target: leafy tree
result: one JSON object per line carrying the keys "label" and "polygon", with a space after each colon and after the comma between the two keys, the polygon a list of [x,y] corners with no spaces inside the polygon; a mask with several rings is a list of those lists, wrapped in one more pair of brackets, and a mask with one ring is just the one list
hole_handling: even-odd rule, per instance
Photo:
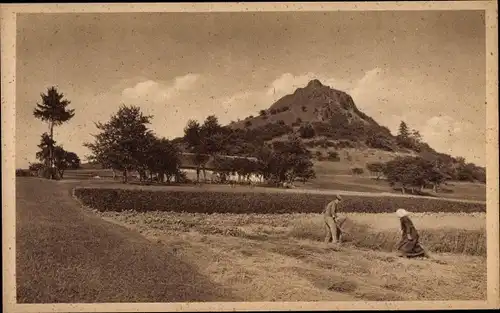
{"label": "leafy tree", "polygon": [[220,125],[217,118],[216,116],[208,116],[202,125],[191,119],[184,130],[184,138],[191,152],[195,153],[195,160],[197,168],[197,181],[199,181],[199,175],[201,169],[204,173],[204,177],[206,180],[206,174],[205,167],[211,156],[213,157],[218,154],[228,149],[228,145],[232,136],[232,132]]}
{"label": "leafy tree", "polygon": [[460,162],[458,165],[456,175],[458,180],[463,181],[468,181],[472,182],[477,180],[478,181],[485,183],[486,181],[486,170],[483,168],[477,167],[475,164],[471,163],[465,163],[465,160],[462,158],[460,158]]}
{"label": "leafy tree", "polygon": [[242,158],[237,158],[233,159],[233,163],[232,161],[234,171],[238,174],[238,176],[243,178],[249,181],[251,175],[257,172],[257,163],[248,158],[240,157]]}
{"label": "leafy tree", "polygon": [[384,169],[384,174],[391,185],[398,183],[402,186],[402,192],[404,193],[406,188],[410,188],[419,187],[422,189],[428,183],[432,183],[436,186],[441,183],[446,179],[446,176],[435,166],[431,162],[420,157],[398,157],[386,163]]}
{"label": "leafy tree", "polygon": [[96,127],[102,132],[94,136],[94,143],[85,143],[84,146],[88,147],[92,153],[89,157],[90,161],[94,161],[100,164],[105,168],[109,168],[122,171],[124,184],[128,181],[128,173],[133,170],[141,170],[145,163],[145,156],[150,140],[147,139],[151,132],[148,130],[146,125],[150,123],[152,116],[143,115],[139,107],[122,105],[116,114],[106,123],[96,123]]}
{"label": "leafy tree", "polygon": [[376,175],[376,178],[378,181],[383,174],[385,165],[381,162],[374,162],[372,163],[368,163],[366,167],[367,167],[368,171],[369,171],[373,174]]}
{"label": "leafy tree", "polygon": [[65,170],[70,169],[78,169],[81,163],[79,157],[75,153],[66,151],[60,146],[54,146],[54,164],[60,178],[64,178],[63,177]]}
{"label": "leafy tree", "polygon": [[[64,150],[63,147],[55,145],[55,141],[53,141],[47,133],[43,133],[41,137],[40,144],[37,146],[41,149],[36,153],[36,158],[43,163],[41,168],[39,164],[36,165],[37,172],[43,167],[45,170],[44,176],[48,176],[51,178],[63,178],[64,171],[69,168],[72,169],[78,169],[80,166],[80,159],[75,153]],[[49,161],[51,157],[51,148],[52,150],[53,165],[51,168],[49,165]]]}
{"label": "leafy tree", "polygon": [[[34,117],[47,123],[49,128],[49,135],[50,141],[48,141],[48,151],[47,166],[51,168],[54,166],[53,154],[54,150],[54,136],[53,134],[54,126],[59,126],[73,118],[74,114],[74,109],[68,109],[67,107],[70,103],[70,101],[64,99],[64,93],[59,93],[55,87],[49,87],[46,94],[41,93],[42,102],[41,104],[37,103],[33,113]],[[54,179],[54,173],[52,173],[50,178]]]}
{"label": "leafy tree", "polygon": [[228,176],[236,172],[234,164],[233,159],[225,157],[216,156],[214,159],[215,172],[218,174],[221,179],[222,183],[226,182]]}
{"label": "leafy tree", "polygon": [[308,179],[315,176],[313,174],[313,164],[311,161],[311,154],[306,148],[298,137],[290,136],[287,141],[274,142],[272,146],[267,146],[262,149],[259,155],[259,170],[263,177],[268,180],[270,179],[279,183],[284,182],[292,182],[297,178]]}
{"label": "leafy tree", "polygon": [[411,136],[416,144],[420,144],[422,140],[422,137],[419,131],[414,129],[413,128],[411,135]]}
{"label": "leafy tree", "polygon": [[273,174],[275,170],[273,166],[276,157],[273,150],[272,149],[269,145],[264,145],[257,153],[258,162],[257,167],[257,172],[262,175],[262,176],[265,180],[269,180],[272,179]]}
{"label": "leafy tree", "polygon": [[299,171],[296,172],[298,179],[304,183],[315,178],[316,178],[316,174],[313,168],[311,167],[307,164],[306,166],[302,167],[299,168]]}
{"label": "leafy tree", "polygon": [[149,172],[157,174],[160,183],[164,183],[164,178],[166,177],[168,183],[178,173],[180,161],[179,156],[179,152],[176,146],[170,141],[164,138],[160,138],[152,137],[147,152],[146,164]]}
{"label": "leafy tree", "polygon": [[449,179],[451,177],[446,173],[446,169],[444,167],[440,167],[438,164],[434,164],[431,166],[429,166],[426,175],[427,180],[431,183],[433,187],[433,191],[437,193],[439,186]]}
{"label": "leafy tree", "polygon": [[360,175],[364,173],[364,170],[362,168],[356,167],[351,169],[353,175]]}
{"label": "leafy tree", "polygon": [[41,170],[46,166],[42,163],[30,163],[29,166],[29,171],[33,174],[31,175],[36,175],[38,174],[40,170]]}

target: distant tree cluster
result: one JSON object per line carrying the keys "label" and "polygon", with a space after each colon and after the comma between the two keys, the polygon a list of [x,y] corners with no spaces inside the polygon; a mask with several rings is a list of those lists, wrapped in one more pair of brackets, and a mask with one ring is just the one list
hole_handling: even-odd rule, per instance
{"label": "distant tree cluster", "polygon": [[123,180],[126,184],[130,171],[138,171],[141,180],[145,180],[149,177],[151,181],[155,175],[160,182],[169,181],[175,176],[180,176],[179,165],[179,153],[175,145],[169,140],[155,136],[152,131],[146,128],[153,116],[143,115],[139,107],[122,105],[116,114],[106,123],[96,123],[96,126],[101,132],[93,136],[95,141],[83,144],[93,153],[89,156],[89,160],[100,164],[105,168],[111,169],[114,171],[121,171]]}
{"label": "distant tree cluster", "polygon": [[251,176],[259,173],[258,169],[259,163],[252,159],[241,157],[243,158],[236,158],[216,156],[214,160],[215,167],[215,171],[219,176],[222,183],[226,182],[229,175],[238,175],[240,179],[244,179],[245,181],[249,182]]}
{"label": "distant tree cluster", "polygon": [[356,176],[357,175],[362,175],[364,173],[364,169],[359,167],[354,167],[352,168],[351,169],[351,173]]}
{"label": "distant tree cluster", "polygon": [[385,163],[379,162],[375,162],[371,163],[368,163],[366,167],[369,172],[373,175],[377,177],[376,178],[378,181],[384,173],[385,165]]}
{"label": "distant tree cluster", "polygon": [[451,178],[447,173],[445,168],[439,166],[439,164],[432,162],[421,157],[398,157],[386,163],[383,169],[383,172],[391,186],[399,184],[403,194],[409,187],[413,192],[418,186],[422,191],[427,184],[432,184],[435,192],[439,186],[447,180]]}
{"label": "distant tree cluster", "polygon": [[472,182],[477,181],[485,183],[486,179],[486,173],[484,168],[478,167],[471,163],[466,163],[462,157],[456,159],[441,155],[440,157],[426,158],[419,156],[414,156],[397,157],[390,161],[384,163],[380,162],[375,162],[367,164],[368,171],[378,179],[384,175],[391,186],[400,186],[404,194],[409,188],[413,192],[417,189],[423,190],[427,186],[432,186],[433,192],[438,192],[441,185],[451,180],[468,181]]}
{"label": "distant tree cluster", "polygon": [[269,111],[271,115],[274,115],[280,113],[285,112],[291,109],[287,106],[284,106],[284,107],[277,109],[270,109]]}
{"label": "distant tree cluster", "polygon": [[326,156],[324,156],[322,152],[319,150],[318,149],[315,153],[315,156],[318,161],[324,161],[325,159],[332,162],[339,162],[340,160],[340,156],[338,152],[336,151],[328,151]]}
{"label": "distant tree cluster", "polygon": [[418,152],[422,151],[422,138],[419,132],[414,129],[410,130],[407,124],[403,121],[401,121],[396,139],[397,143],[399,147],[406,148]]}
{"label": "distant tree cluster", "polygon": [[394,151],[396,148],[396,144],[394,139],[387,128],[374,124],[366,123],[356,119],[349,119],[348,115],[338,113],[333,115],[331,119],[327,122],[313,122],[312,125],[316,136],[322,136],[332,140],[338,140],[349,141],[353,143],[358,142],[365,142],[366,145],[373,148],[389,151]]}
{"label": "distant tree cluster", "polygon": [[36,153],[36,157],[41,163],[36,164],[36,172],[34,166],[30,164],[30,172],[34,175],[39,175],[51,179],[58,179],[62,178],[66,169],[76,169],[80,167],[80,159],[75,153],[65,150],[63,146],[57,145],[54,139],[54,127],[59,126],[73,118],[75,114],[73,109],[68,108],[70,101],[64,99],[64,94],[60,93],[55,87],[49,87],[46,94],[41,93],[42,103],[37,103],[33,113],[34,117],[48,124],[49,133],[43,133],[38,147],[40,150]]}
{"label": "distant tree cluster", "polygon": [[284,182],[292,182],[296,179],[306,182],[305,181],[315,178],[315,173],[313,167],[311,152],[306,148],[298,137],[294,136],[290,136],[286,141],[276,141],[269,145],[265,145],[258,154],[259,163],[258,172],[267,180],[274,181],[279,183]]}
{"label": "distant tree cluster", "polygon": [[[299,138],[293,136],[283,141],[277,141],[272,144],[265,144],[265,141],[269,140],[279,134],[283,135],[289,133],[291,128],[283,123],[268,124],[255,129],[235,130],[221,126],[215,116],[210,116],[201,124],[193,120],[189,121],[184,131],[184,139],[190,152],[195,154],[197,177],[197,181],[202,171],[206,180],[206,165],[210,158],[215,160],[216,170],[224,181],[229,174],[237,173],[241,177],[248,178],[253,174],[263,175],[264,179],[279,182],[292,181],[296,179],[306,180],[315,176],[312,168],[311,155]],[[254,157],[259,160],[255,162],[244,158],[226,158],[225,155]]]}

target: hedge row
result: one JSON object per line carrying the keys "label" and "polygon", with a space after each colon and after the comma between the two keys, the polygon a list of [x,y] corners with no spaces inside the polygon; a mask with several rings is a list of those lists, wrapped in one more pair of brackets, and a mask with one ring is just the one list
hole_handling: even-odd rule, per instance
{"label": "hedge row", "polygon": [[[332,196],[315,194],[240,192],[158,191],[94,188],[79,188],[75,190],[75,195],[87,206],[100,211],[116,211],[133,210],[141,212],[152,211],[166,211],[196,213],[249,213],[268,214],[297,213],[319,213],[328,202],[332,200]],[[467,203],[439,200],[425,198],[421,199],[396,197],[367,197],[343,196],[343,200],[340,211],[358,213],[380,213],[393,212],[398,208],[404,208],[412,212],[441,212],[454,213],[463,212],[467,213],[478,212],[486,212],[486,204]]]}

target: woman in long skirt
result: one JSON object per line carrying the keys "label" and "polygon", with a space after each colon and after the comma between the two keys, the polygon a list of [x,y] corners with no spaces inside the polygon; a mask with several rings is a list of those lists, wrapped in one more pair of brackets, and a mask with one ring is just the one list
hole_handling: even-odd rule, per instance
{"label": "woman in long skirt", "polygon": [[419,242],[419,235],[413,223],[409,217],[409,212],[403,209],[397,209],[396,214],[400,219],[401,226],[402,236],[401,240],[397,246],[400,253],[400,256],[410,258],[415,257],[419,257],[424,256],[429,257],[429,256]]}

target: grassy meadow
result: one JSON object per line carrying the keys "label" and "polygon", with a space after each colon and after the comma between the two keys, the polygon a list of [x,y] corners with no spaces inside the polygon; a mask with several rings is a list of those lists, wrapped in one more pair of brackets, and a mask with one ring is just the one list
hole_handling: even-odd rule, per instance
{"label": "grassy meadow", "polygon": [[[389,193],[399,195],[398,191],[392,189],[387,182],[382,179],[378,181],[367,173],[356,176],[351,175],[350,168],[358,165],[344,162],[314,161],[314,167],[317,177],[311,181],[304,184],[299,182],[295,183],[298,189],[313,190],[348,191],[349,192],[384,193]],[[429,190],[425,190],[428,196],[440,198],[460,199],[478,201],[486,201],[486,188],[485,184],[465,182],[451,182],[441,187],[441,192],[434,194]],[[113,174],[111,170],[86,168],[88,169],[71,170],[65,171],[65,179],[92,180],[94,176],[99,176],[99,180],[103,180],[112,181]],[[195,179],[195,175],[189,172],[188,179]],[[120,178],[121,174],[117,172],[117,176]],[[370,159],[369,161],[375,161]]]}

